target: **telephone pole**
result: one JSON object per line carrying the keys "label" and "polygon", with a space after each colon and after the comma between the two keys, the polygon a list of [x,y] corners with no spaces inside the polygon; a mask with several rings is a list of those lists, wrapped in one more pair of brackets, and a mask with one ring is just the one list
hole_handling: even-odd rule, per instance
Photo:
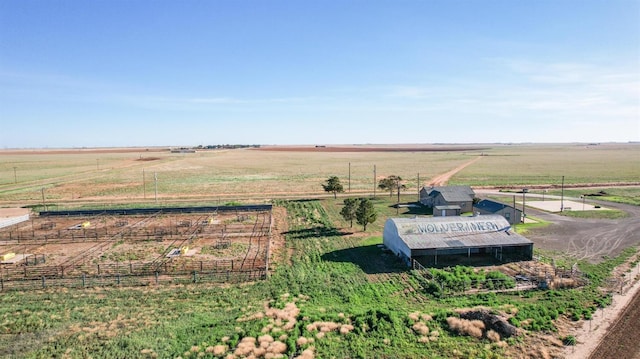
{"label": "telephone pole", "polygon": [[374,163],[373,172],[373,196],[375,199],[376,195],[376,177],[377,179],[376,170],[376,166]]}
{"label": "telephone pole", "polygon": [[157,180],[158,180],[157,176],[157,172],[154,172],[154,176],[155,192],[155,201],[157,204]]}
{"label": "telephone pole", "polygon": [[348,191],[350,194],[351,190],[351,164],[349,161],[349,166],[348,183]]}
{"label": "telephone pole", "polygon": [[564,195],[564,177],[566,176],[562,176],[561,189],[561,201],[560,212],[563,212],[564,207],[563,203]]}
{"label": "telephone pole", "polygon": [[143,168],[142,172],[143,176],[143,198],[146,199],[146,182],[145,175],[145,171]]}

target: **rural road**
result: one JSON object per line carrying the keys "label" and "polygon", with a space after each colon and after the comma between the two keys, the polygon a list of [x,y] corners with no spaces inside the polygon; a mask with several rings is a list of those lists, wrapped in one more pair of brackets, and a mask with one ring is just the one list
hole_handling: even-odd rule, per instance
{"label": "rural road", "polygon": [[[631,246],[640,245],[640,207],[631,205],[589,200],[589,203],[597,204],[626,212],[628,216],[618,219],[589,219],[575,218],[527,207],[526,211],[529,217],[537,218],[551,223],[548,227],[531,229],[526,235],[539,248],[563,252],[579,260],[581,259],[598,262],[605,256],[611,257],[617,255],[624,249]],[[492,190],[477,190],[477,196],[499,196],[512,197],[513,193],[508,194]],[[546,195],[546,199],[560,199],[559,197]],[[528,194],[527,197],[534,197],[537,195]]]}

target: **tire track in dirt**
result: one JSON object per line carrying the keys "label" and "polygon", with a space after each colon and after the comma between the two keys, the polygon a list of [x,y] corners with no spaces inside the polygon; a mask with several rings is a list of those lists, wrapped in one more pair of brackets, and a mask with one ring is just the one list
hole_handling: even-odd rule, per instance
{"label": "tire track in dirt", "polygon": [[427,184],[427,186],[442,186],[446,185],[450,178],[468,166],[476,162],[482,158],[482,156],[478,156],[472,160],[465,163],[447,172],[437,176],[431,179]]}

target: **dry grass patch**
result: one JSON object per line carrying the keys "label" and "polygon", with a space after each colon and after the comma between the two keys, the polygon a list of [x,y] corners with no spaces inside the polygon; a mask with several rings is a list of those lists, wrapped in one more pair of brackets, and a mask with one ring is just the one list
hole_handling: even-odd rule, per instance
{"label": "dry grass patch", "polygon": [[484,322],[477,320],[468,320],[455,317],[450,317],[446,319],[450,329],[455,332],[461,335],[467,335],[478,338],[483,338],[483,331],[485,328]]}

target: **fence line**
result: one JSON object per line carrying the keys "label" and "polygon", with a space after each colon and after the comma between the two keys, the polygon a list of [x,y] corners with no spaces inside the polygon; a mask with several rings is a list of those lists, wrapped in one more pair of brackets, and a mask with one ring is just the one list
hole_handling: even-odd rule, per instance
{"label": "fence line", "polygon": [[85,275],[66,278],[41,276],[40,278],[27,278],[8,280],[0,278],[0,292],[9,291],[23,291],[62,287],[69,288],[108,287],[120,287],[164,285],[171,284],[208,283],[239,283],[266,279],[266,268],[255,269],[238,271],[220,271],[208,272],[192,271],[188,273],[182,273],[167,275],[159,272],[142,274]]}

